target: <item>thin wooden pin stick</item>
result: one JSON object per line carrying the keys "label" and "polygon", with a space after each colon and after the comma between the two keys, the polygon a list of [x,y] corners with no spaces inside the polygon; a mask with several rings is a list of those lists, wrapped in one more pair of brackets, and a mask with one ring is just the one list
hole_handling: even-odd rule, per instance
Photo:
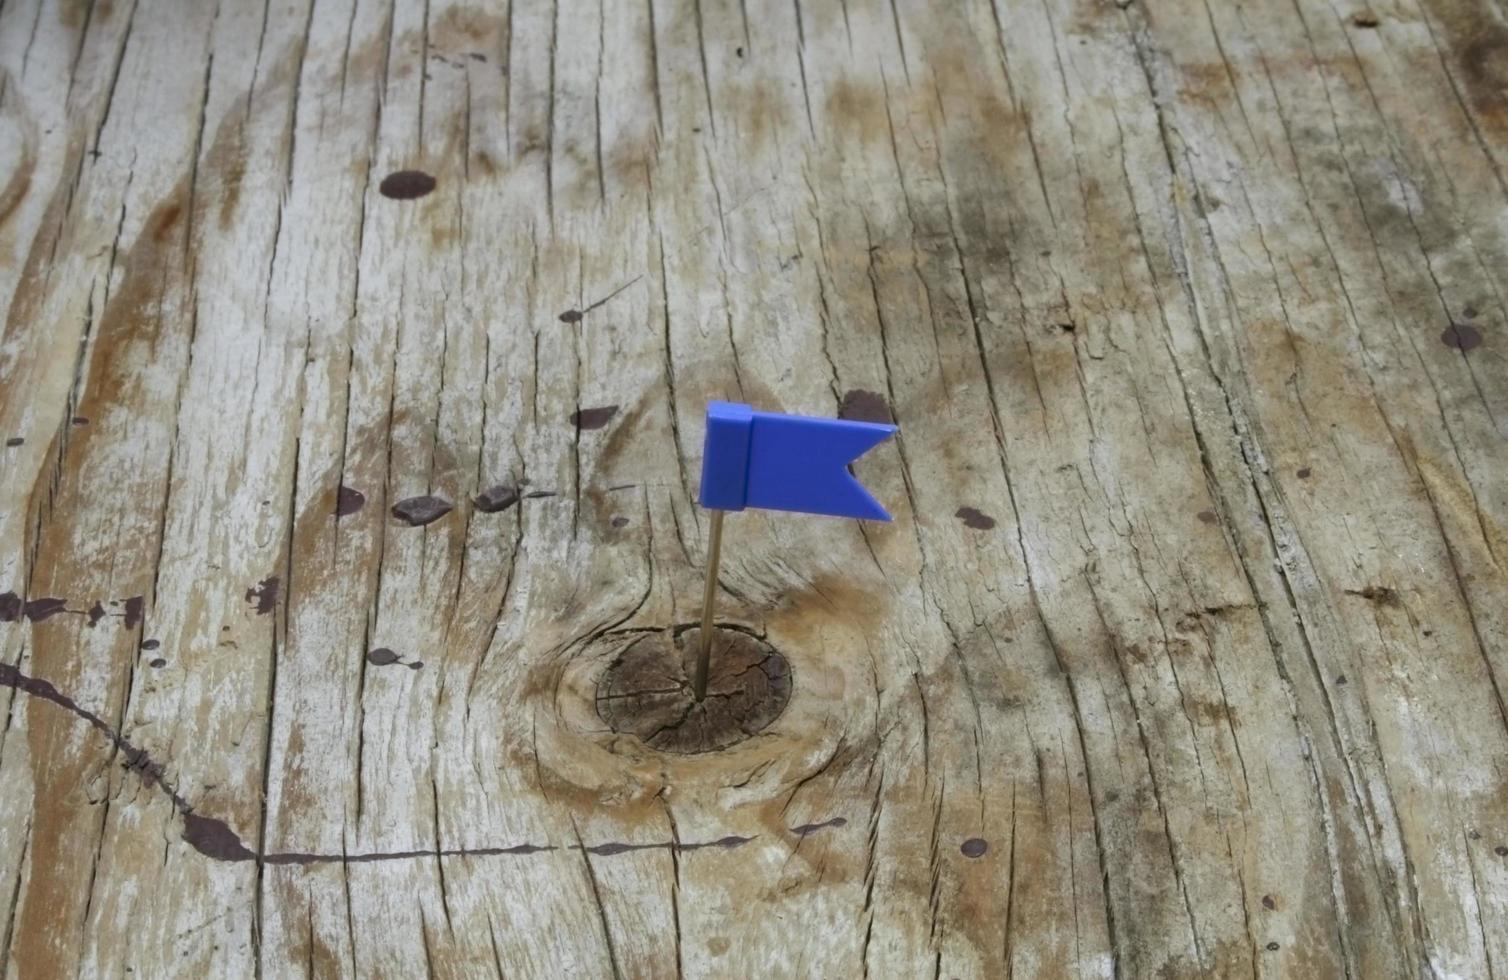
{"label": "thin wooden pin stick", "polygon": [[705,697],[714,627],[714,615],[724,511],[712,508],[710,523],[706,576],[704,591],[698,655],[693,680],[693,689],[695,700],[700,701]]}

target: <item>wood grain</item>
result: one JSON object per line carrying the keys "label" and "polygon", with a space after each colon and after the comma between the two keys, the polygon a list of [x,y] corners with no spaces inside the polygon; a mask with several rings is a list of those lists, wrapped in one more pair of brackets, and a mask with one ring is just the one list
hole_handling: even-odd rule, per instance
{"label": "wood grain", "polygon": [[[1039,0],[677,0],[512,2],[2,0],[0,31],[0,976],[1111,976],[1494,977],[1508,972],[1508,354],[1507,10],[1495,0]],[[601,703],[605,674],[622,651],[695,624],[707,525],[694,500],[705,401],[718,396],[777,410],[897,421],[902,434],[858,465],[897,520],[881,525],[749,512],[728,518],[719,620],[760,661],[778,651],[790,700],[711,752],[670,751]]]}

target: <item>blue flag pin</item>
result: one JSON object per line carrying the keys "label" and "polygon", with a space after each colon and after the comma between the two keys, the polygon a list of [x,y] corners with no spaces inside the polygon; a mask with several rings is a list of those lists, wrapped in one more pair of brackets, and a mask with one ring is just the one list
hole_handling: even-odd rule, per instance
{"label": "blue flag pin", "polygon": [[704,698],[710,658],[723,514],[751,507],[863,519],[890,521],[890,515],[848,470],[849,464],[897,431],[894,425],[838,419],[815,418],[756,411],[744,404],[715,401],[708,404],[699,504],[712,512],[699,651],[693,683],[696,700]]}

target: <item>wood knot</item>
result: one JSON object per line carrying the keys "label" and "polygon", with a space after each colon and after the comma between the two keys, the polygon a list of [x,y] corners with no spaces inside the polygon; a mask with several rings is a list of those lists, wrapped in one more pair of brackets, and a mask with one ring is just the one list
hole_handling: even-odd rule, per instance
{"label": "wood knot", "polygon": [[785,657],[764,641],[738,628],[716,628],[705,699],[698,703],[693,697],[690,679],[700,639],[700,627],[685,625],[630,638],[601,676],[596,689],[596,712],[615,732],[634,735],[654,749],[679,754],[713,752],[737,744],[769,726],[787,706],[792,690],[792,671]]}

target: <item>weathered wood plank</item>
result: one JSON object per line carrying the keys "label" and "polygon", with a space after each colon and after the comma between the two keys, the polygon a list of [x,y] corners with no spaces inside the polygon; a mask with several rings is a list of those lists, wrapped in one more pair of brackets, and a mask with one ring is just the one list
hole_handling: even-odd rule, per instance
{"label": "weathered wood plank", "polygon": [[[1353,7],[1315,0],[1242,4],[669,0],[478,4],[292,0],[282,5],[4,1],[0,13],[0,683],[0,975],[407,975],[1490,976],[1508,964],[1508,752],[1503,323],[1505,14],[1484,0],[1428,0]],[[793,671],[791,702],[771,725],[723,751],[680,756],[612,731],[596,710],[601,672],[631,640],[694,622],[707,524],[694,503],[704,401],[716,396],[789,411],[894,418],[903,434],[859,465],[898,519],[878,526],[749,512],[730,519],[719,615],[783,652]]]}

